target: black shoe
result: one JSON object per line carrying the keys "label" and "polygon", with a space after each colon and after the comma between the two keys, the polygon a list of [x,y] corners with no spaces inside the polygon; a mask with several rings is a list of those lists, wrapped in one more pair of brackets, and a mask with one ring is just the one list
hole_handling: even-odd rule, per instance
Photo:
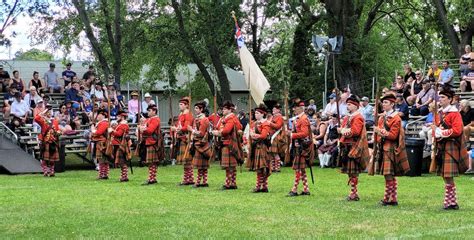
{"label": "black shoe", "polygon": [[357,196],[353,197],[349,196],[345,199],[348,201],[358,201],[361,199]]}
{"label": "black shoe", "polygon": [[287,196],[291,197],[295,197],[298,196],[298,193],[296,192],[290,191]]}
{"label": "black shoe", "polygon": [[193,188],[198,188],[202,186],[200,184],[196,184],[191,187]]}
{"label": "black shoe", "polygon": [[457,204],[455,205],[450,205],[442,208],[445,210],[459,210],[459,206]]}
{"label": "black shoe", "polygon": [[311,195],[309,191],[307,192],[301,192],[300,196],[301,195],[304,196],[302,195],[307,195],[307,196]]}
{"label": "black shoe", "polygon": [[266,193],[270,192],[268,190],[268,188],[263,188],[259,190],[261,191],[260,192]]}
{"label": "black shoe", "polygon": [[398,202],[386,202],[382,200],[379,202],[380,205],[385,206],[398,206]]}
{"label": "black shoe", "polygon": [[257,188],[255,188],[251,191],[254,193],[258,193],[261,192],[261,189]]}
{"label": "black shoe", "polygon": [[149,185],[156,184],[157,183],[156,179],[155,181],[146,181],[141,185]]}
{"label": "black shoe", "polygon": [[236,186],[229,186],[229,189],[234,190],[234,189],[238,189],[238,187]]}
{"label": "black shoe", "polygon": [[97,180],[107,180],[108,178],[108,176],[100,176],[102,177],[98,177]]}
{"label": "black shoe", "polygon": [[176,185],[181,186],[194,185],[195,183],[194,182],[190,182],[184,183],[186,182],[181,182]]}
{"label": "black shoe", "polygon": [[209,184],[207,183],[205,184],[201,184],[198,186],[203,187],[209,187]]}
{"label": "black shoe", "polygon": [[221,190],[228,190],[231,188],[229,186],[223,185],[221,188]]}
{"label": "black shoe", "polygon": [[127,178],[122,178],[118,181],[123,182],[127,182],[130,180]]}
{"label": "black shoe", "polygon": [[49,174],[49,177],[55,177],[55,174]]}

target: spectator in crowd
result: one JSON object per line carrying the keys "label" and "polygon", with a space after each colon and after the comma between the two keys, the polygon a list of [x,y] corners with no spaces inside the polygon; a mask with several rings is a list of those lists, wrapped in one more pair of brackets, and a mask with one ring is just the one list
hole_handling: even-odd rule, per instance
{"label": "spectator in crowd", "polygon": [[336,113],[337,111],[336,95],[337,94],[333,93],[329,96],[329,102],[326,106],[323,112],[323,115],[325,115],[329,116]]}
{"label": "spectator in crowd", "polygon": [[425,140],[426,144],[425,145],[425,151],[431,151],[432,141],[432,127],[431,127],[433,123],[435,106],[436,102],[433,102],[429,104],[429,114],[428,114],[422,127],[422,129],[419,133],[420,137]]}
{"label": "spectator in crowd", "polygon": [[90,119],[92,115],[91,115],[93,111],[93,105],[90,99],[85,99],[84,104],[84,110],[88,115]]}
{"label": "spectator in crowd", "polygon": [[145,93],[144,96],[144,101],[142,101],[141,106],[141,112],[145,115],[143,116],[147,116],[144,114],[147,113],[147,109],[149,105],[156,105],[156,103],[152,100],[152,96],[148,93]]}
{"label": "spectator in crowd", "polygon": [[408,106],[403,97],[403,95],[399,94],[397,96],[395,107],[394,107],[395,109],[398,113],[401,118],[402,122],[402,127],[405,128],[408,122],[409,118],[409,110]]}
{"label": "spectator in crowd", "polygon": [[85,100],[89,100],[90,102],[91,98],[91,95],[89,91],[87,90],[86,89],[83,85],[80,85],[79,91],[78,95],[82,97],[84,103]]}
{"label": "spectator in crowd", "polygon": [[469,100],[462,100],[460,103],[460,113],[462,117],[464,128],[463,130],[465,138],[465,142],[469,142],[469,139],[471,134],[474,127],[474,110],[471,106]]}
{"label": "spectator in crowd", "polygon": [[39,77],[39,72],[35,71],[33,73],[33,77],[30,81],[28,85],[28,88],[32,88],[30,87],[34,86],[39,94],[47,92],[45,86],[44,88],[44,83],[42,81]]}
{"label": "spectator in crowd", "polygon": [[402,77],[403,76],[398,75],[396,78],[395,82],[392,84],[391,89],[393,91],[397,93],[398,94],[402,94],[405,88],[405,83]]}
{"label": "spectator in crowd", "polygon": [[404,82],[406,83],[410,83],[415,80],[416,77],[414,72],[412,70],[411,66],[409,64],[405,64],[404,67],[405,76],[404,77]]}
{"label": "spectator in crowd", "polygon": [[91,76],[95,76],[95,70],[93,65],[90,65],[87,72],[85,72],[82,78],[82,79],[86,80],[91,78]]}
{"label": "spectator in crowd", "polygon": [[241,123],[242,127],[242,129],[245,129],[248,123],[248,119],[246,115],[244,110],[240,110],[238,116],[239,122]]}
{"label": "spectator in crowd", "polygon": [[26,93],[26,91],[24,81],[20,78],[19,71],[15,70],[13,72],[13,77],[11,78],[10,85],[15,85],[17,89],[22,95],[23,97]]}
{"label": "spectator in crowd", "polygon": [[461,76],[465,75],[465,72],[469,69],[468,65],[471,59],[471,47],[470,45],[466,45],[464,49],[465,50],[465,54],[462,55],[459,60],[460,68],[460,70]]}
{"label": "spectator in crowd", "polygon": [[3,69],[3,65],[0,65],[0,92],[8,91],[6,90],[11,79],[9,73]]}
{"label": "spectator in crowd", "polygon": [[411,84],[409,87],[409,92],[404,91],[404,96],[407,101],[407,103],[410,107],[411,106],[414,104],[415,104],[418,93],[421,92],[422,88],[423,77],[421,71],[419,70],[418,69],[415,73],[415,79]]}
{"label": "spectator in crowd", "polygon": [[315,113],[316,111],[317,113],[317,105],[316,107],[314,99],[310,99],[309,102],[309,107],[308,105],[307,109],[313,109]]}
{"label": "spectator in crowd", "polygon": [[324,166],[331,167],[335,166],[335,158],[337,155],[337,144],[339,136],[337,129],[339,125],[337,117],[337,114],[333,114],[330,118],[326,131],[324,138],[323,144],[319,147],[318,152],[318,156],[320,160],[320,165],[322,169]]}
{"label": "spectator in crowd", "polygon": [[25,95],[24,100],[28,107],[28,108],[32,109],[36,107],[36,103],[40,100],[42,99],[40,95],[37,92],[36,88],[33,86],[32,85],[29,89],[29,93]]}
{"label": "spectator in crowd", "polygon": [[441,73],[441,69],[439,69],[437,61],[433,61],[432,64],[432,65],[428,72],[428,77],[431,82],[435,82],[439,77]]}
{"label": "spectator in crowd", "polygon": [[16,98],[15,99],[11,105],[11,109],[10,111],[13,118],[11,126],[11,128],[13,131],[18,127],[24,125],[28,120],[30,112],[31,114],[30,109],[29,110],[27,103],[22,100],[20,92],[15,92],[14,97]]}
{"label": "spectator in crowd", "polygon": [[64,81],[64,85],[65,89],[72,87],[70,85],[72,81],[73,81],[76,76],[76,74],[75,72],[71,70],[72,62],[71,64],[70,62],[66,64],[66,70],[62,72],[62,77]]}
{"label": "spectator in crowd", "polygon": [[66,104],[61,104],[58,112],[56,112],[55,117],[57,120],[59,124],[59,128],[62,133],[68,133],[72,131],[72,128],[70,124],[71,117],[67,110]]}
{"label": "spectator in crowd", "polygon": [[63,87],[60,83],[59,78],[59,74],[55,72],[55,65],[54,63],[50,63],[49,67],[51,68],[44,74],[44,79],[48,87],[50,93],[57,92],[63,93],[64,88]]}
{"label": "spectator in crowd", "polygon": [[90,94],[91,96],[95,96],[96,100],[97,101],[101,101],[105,100],[105,95],[104,90],[106,90],[106,87],[104,87],[102,82],[99,82],[92,85],[92,90],[91,88]]}
{"label": "spectator in crowd", "polygon": [[351,96],[351,92],[349,87],[344,87],[340,96],[339,105],[339,113],[341,117],[347,115],[347,106],[346,101],[349,96]]}
{"label": "spectator in crowd", "polygon": [[361,104],[360,111],[365,120],[365,124],[366,128],[368,128],[374,126],[374,111],[373,107],[369,104],[369,98],[365,96],[360,100],[362,100]]}
{"label": "spectator in crowd", "polygon": [[435,97],[435,90],[431,88],[431,85],[429,80],[425,79],[422,83],[422,89],[418,94],[415,103],[410,112],[412,116],[417,116],[419,115],[424,116],[428,115],[429,111],[429,104],[434,101]]}
{"label": "spectator in crowd", "polygon": [[312,108],[310,109],[306,109],[305,112],[307,116],[310,123],[310,126],[316,126],[316,117],[315,119],[316,112]]}
{"label": "spectator in crowd", "polygon": [[[318,113],[317,125],[314,127],[313,132],[313,143],[315,144],[315,148],[317,149],[321,146],[323,145],[327,127],[328,123],[328,117],[324,115],[319,115]],[[319,158],[321,167],[323,167],[322,165],[321,158]]]}
{"label": "spectator in crowd", "polygon": [[66,90],[66,102],[72,103],[71,104],[73,109],[74,108],[76,111],[83,108],[80,106],[82,106],[83,100],[79,93],[80,89],[80,87],[79,82],[74,82],[73,81],[72,86],[70,89]]}
{"label": "spectator in crowd", "polygon": [[439,81],[441,85],[444,89],[451,89],[453,86],[453,82],[454,72],[449,66],[449,61],[447,60],[445,61],[443,61],[443,70],[441,71]]}
{"label": "spectator in crowd", "polygon": [[4,113],[4,118],[6,124],[7,122],[8,124],[10,115],[11,109],[11,105],[15,99],[15,94],[17,91],[16,86],[12,85],[9,86],[11,87],[7,87],[7,91],[4,95],[4,109],[3,107]]}
{"label": "spectator in crowd", "polygon": [[128,102],[128,119],[132,121],[132,123],[136,123],[137,117],[137,115],[139,111],[138,106],[139,102],[138,97],[138,92],[134,91],[131,94],[132,100],[131,98]]}
{"label": "spectator in crowd", "polygon": [[458,94],[454,95],[452,100],[451,105],[455,106],[459,111],[460,109],[460,95],[456,95]]}
{"label": "spectator in crowd", "polygon": [[474,87],[474,58],[469,60],[468,69],[465,70],[464,73],[461,78],[460,87],[462,92],[466,92],[466,91],[470,92],[473,91]]}

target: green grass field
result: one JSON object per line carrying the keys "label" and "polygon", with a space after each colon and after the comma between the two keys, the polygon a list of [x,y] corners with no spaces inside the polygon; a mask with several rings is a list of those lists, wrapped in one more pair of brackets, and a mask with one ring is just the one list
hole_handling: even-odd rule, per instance
{"label": "green grass field", "polygon": [[441,211],[444,190],[441,178],[433,176],[399,178],[399,207],[380,206],[376,203],[383,197],[384,183],[382,176],[369,177],[362,174],[359,187],[361,202],[348,202],[344,200],[349,190],[346,176],[338,173],[333,169],[315,169],[315,185],[310,185],[312,196],[286,197],[293,181],[293,171],[285,167],[282,172],[271,176],[269,181],[270,193],[251,193],[255,180],[255,173],[244,171],[238,174],[239,189],[232,191],[220,191],[225,175],[217,165],[212,165],[209,176],[210,187],[197,189],[175,186],[181,178],[182,166],[161,167],[158,171],[158,185],[141,186],[147,175],[147,168],[135,168],[135,174],[130,176],[131,181],[127,183],[118,183],[119,169],[113,169],[109,181],[95,181],[96,172],[92,170],[77,170],[57,174],[56,178],[45,178],[40,174],[14,176],[0,175],[0,238],[68,239],[72,238],[117,239],[183,239],[222,239],[343,238],[461,238],[474,239],[474,180],[469,175],[456,178],[460,211]]}

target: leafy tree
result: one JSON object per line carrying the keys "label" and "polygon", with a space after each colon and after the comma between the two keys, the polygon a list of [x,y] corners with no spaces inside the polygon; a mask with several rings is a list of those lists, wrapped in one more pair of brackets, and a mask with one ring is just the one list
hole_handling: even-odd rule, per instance
{"label": "leafy tree", "polygon": [[25,52],[24,52],[21,50],[15,53],[15,60],[34,60],[38,61],[43,60],[47,61],[52,60],[54,58],[52,54],[46,51],[37,49],[35,48],[33,48],[29,50]]}

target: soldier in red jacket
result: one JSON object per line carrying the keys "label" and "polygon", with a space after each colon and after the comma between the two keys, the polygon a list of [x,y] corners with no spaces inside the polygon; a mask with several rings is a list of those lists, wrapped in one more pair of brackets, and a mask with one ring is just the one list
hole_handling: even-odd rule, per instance
{"label": "soldier in red jacket", "polygon": [[271,154],[272,158],[272,172],[280,172],[280,154],[284,154],[286,147],[286,136],[284,133],[284,121],[283,117],[281,113],[281,104],[276,104],[272,110],[273,116],[269,123],[272,130],[271,133],[272,134],[270,139],[271,141],[271,146],[269,150]]}
{"label": "soldier in red jacket", "polygon": [[145,142],[146,150],[146,155],[145,160],[149,167],[149,176],[148,180],[143,185],[148,185],[157,183],[156,177],[157,167],[159,163],[161,156],[163,156],[163,150],[160,143],[163,141],[161,133],[160,124],[160,120],[157,114],[157,105],[149,105],[147,109],[149,118],[146,121],[144,126],[140,126],[139,130],[143,136],[141,140]]}
{"label": "soldier in red jacket", "polygon": [[293,142],[293,147],[295,147],[295,156],[293,160],[293,168],[295,171],[295,178],[294,185],[288,195],[289,197],[298,196],[297,190],[300,179],[303,184],[303,190],[300,195],[310,195],[306,171],[305,172],[306,167],[310,167],[310,163],[311,164],[314,157],[314,150],[312,141],[311,136],[310,124],[309,120],[304,111],[305,106],[303,100],[294,108],[294,112],[296,116],[296,120],[295,126],[293,132],[288,133]]}
{"label": "soldier in red jacket", "polygon": [[242,163],[243,157],[242,147],[240,143],[240,134],[239,131],[243,130],[240,122],[233,112],[235,109],[235,105],[229,101],[223,102],[223,116],[217,125],[217,130],[213,130],[212,133],[214,135],[221,138],[222,145],[221,150],[221,167],[226,170],[226,179],[225,183],[222,188],[224,190],[237,189],[236,176],[236,169],[237,165]]}
{"label": "soldier in red jacket", "polygon": [[117,114],[117,125],[113,126],[114,127],[109,128],[109,132],[112,138],[113,151],[111,156],[114,160],[115,165],[119,165],[121,168],[121,173],[120,182],[129,182],[128,175],[128,167],[127,163],[131,160],[129,159],[130,155],[130,149],[128,143],[129,126],[127,121],[128,113],[120,109]]}
{"label": "soldier in red jacket", "polygon": [[437,119],[436,119],[438,127],[433,126],[437,145],[436,158],[437,174],[443,178],[445,183],[445,193],[443,210],[458,210],[459,208],[456,197],[456,187],[454,181],[454,177],[459,176],[460,173],[464,173],[468,167],[468,155],[464,144],[463,131],[463,125],[462,118],[457,108],[452,103],[454,92],[450,90],[444,90],[439,93],[439,98],[441,109]]}
{"label": "soldier in red jacket", "polygon": [[357,187],[359,174],[365,170],[369,156],[368,144],[364,118],[360,112],[358,111],[360,103],[359,99],[355,95],[351,95],[346,101],[348,114],[343,119],[342,124],[342,128],[338,128],[339,133],[341,134],[340,140],[340,159],[342,167],[340,172],[347,174],[349,178],[348,184],[350,185],[351,191],[347,199],[349,201],[359,201],[359,197]]}
{"label": "soldier in red jacket", "polygon": [[208,129],[209,131],[210,122],[203,111],[206,109],[206,102],[202,101],[198,102],[194,105],[194,110],[196,117],[194,120],[193,126],[188,126],[188,131],[192,132],[192,148],[194,153],[193,156],[193,162],[194,168],[198,169],[198,172],[195,184],[193,187],[207,187],[209,186],[207,182],[208,176],[209,161],[211,153],[211,150],[209,142],[209,136]]}
{"label": "soldier in red jacket", "polygon": [[106,149],[107,135],[107,130],[109,126],[109,123],[107,119],[107,112],[103,109],[97,110],[97,120],[96,124],[91,126],[91,138],[94,143],[95,151],[94,151],[96,160],[99,164],[99,174],[97,179],[104,180],[108,179],[109,169],[109,163],[105,154]]}
{"label": "soldier in red jacket", "polygon": [[268,146],[270,145],[270,134],[271,128],[269,122],[265,118],[266,113],[266,109],[265,105],[261,105],[255,109],[255,117],[256,121],[253,121],[249,129],[250,137],[252,140],[252,144],[249,148],[250,157],[248,163],[247,163],[250,170],[256,171],[257,175],[256,186],[253,191],[254,193],[263,192],[268,192],[268,177],[270,176],[272,169],[271,163],[272,157],[269,152]]}
{"label": "soldier in red jacket", "polygon": [[376,171],[385,177],[385,191],[383,200],[379,203],[384,206],[398,206],[398,198],[397,194],[398,184],[396,176],[403,176],[410,168],[407,157],[405,146],[405,139],[404,130],[401,124],[401,119],[399,114],[394,109],[396,98],[394,94],[388,93],[382,97],[382,108],[384,112],[383,117],[379,117],[377,125],[374,130],[377,134],[374,144],[380,144],[378,153],[374,153],[377,157],[375,158],[378,163],[378,167]]}
{"label": "soldier in red jacket", "polygon": [[192,162],[192,156],[189,151],[191,146],[190,140],[191,135],[190,135],[188,130],[188,126],[192,126],[193,122],[193,117],[190,111],[189,106],[190,102],[188,97],[183,97],[185,98],[180,99],[179,104],[180,113],[178,117],[178,122],[176,128],[175,126],[171,127],[171,131],[176,131],[178,139],[179,149],[177,157],[177,162],[183,164],[183,178],[179,185],[194,185],[194,180]]}
{"label": "soldier in red jacket", "polygon": [[38,137],[40,144],[40,160],[43,173],[44,177],[54,177],[55,175],[54,167],[56,161],[59,161],[59,137],[61,133],[58,122],[57,120],[51,117],[52,107],[47,105],[46,109],[34,117],[34,121],[41,126],[41,132]]}

